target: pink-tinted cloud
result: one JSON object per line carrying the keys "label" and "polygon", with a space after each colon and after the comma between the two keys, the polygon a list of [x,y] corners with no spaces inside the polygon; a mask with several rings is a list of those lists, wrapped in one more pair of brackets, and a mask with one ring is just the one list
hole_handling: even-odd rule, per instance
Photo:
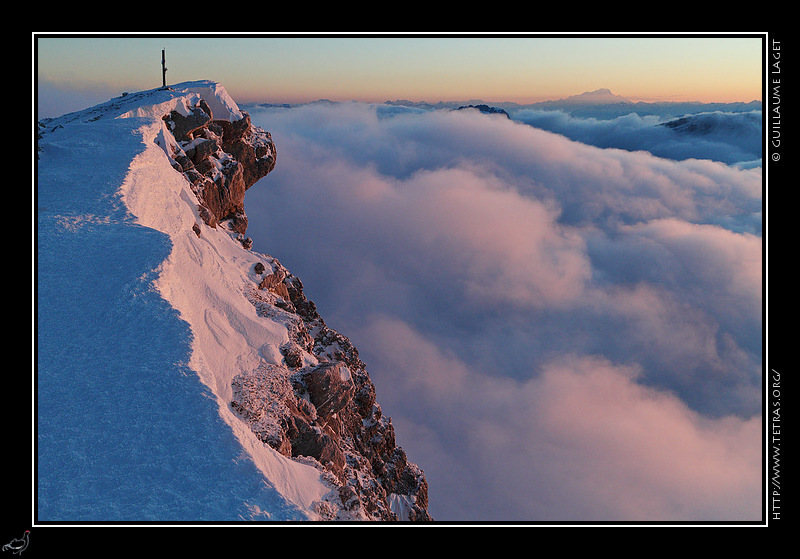
{"label": "pink-tinted cloud", "polygon": [[579,117],[571,116],[565,112],[550,110],[521,109],[513,112],[513,118],[522,122],[563,135],[580,142],[606,148],[617,148],[635,151],[646,150],[660,157],[675,159],[708,159],[733,164],[741,162],[758,162],[762,155],[761,110],[740,113],[706,112],[686,121],[684,128],[697,128],[695,133],[682,132],[662,124],[677,119],[680,113],[667,113],[662,116],[629,114],[615,118],[604,118],[599,110],[596,118],[589,116],[587,110]]}
{"label": "pink-tinted cloud", "polygon": [[[416,275],[435,274],[440,281],[475,304],[496,303],[534,305],[552,305],[575,298],[591,275],[583,239],[578,233],[557,224],[557,210],[535,199],[521,195],[514,187],[498,177],[471,166],[420,171],[406,178],[393,178],[337,159],[303,160],[300,152],[293,152],[295,159],[282,158],[283,165],[296,178],[281,205],[283,212],[295,210],[307,220],[315,220],[322,225],[320,232],[333,229],[336,236],[319,235],[314,239],[319,253],[335,250],[353,257],[390,264],[399,272]],[[337,247],[327,245],[336,241]]]}
{"label": "pink-tinted cloud", "polygon": [[652,221],[632,227],[631,232],[639,237],[649,239],[667,249],[681,266],[674,271],[673,281],[677,279],[685,289],[693,288],[698,290],[697,298],[707,300],[711,298],[721,314],[727,309],[737,309],[748,314],[750,318],[760,318],[762,309],[762,268],[763,260],[762,239],[754,234],[733,232],[716,225],[696,224],[672,218]]}
{"label": "pink-tinted cloud", "polygon": [[407,443],[425,457],[432,499],[445,501],[444,515],[453,520],[474,519],[475,508],[485,508],[494,520],[663,520],[758,519],[760,517],[760,418],[703,418],[670,393],[640,385],[638,368],[616,365],[602,358],[569,356],[547,364],[540,375],[523,382],[486,376],[446,353],[403,322],[380,316],[366,326],[364,334],[379,355],[377,381],[392,408],[407,395],[414,395],[415,407],[396,418],[401,445]]}
{"label": "pink-tinted cloud", "polygon": [[255,250],[273,254],[298,275],[328,323],[353,340],[377,385],[379,402],[398,425],[398,439],[430,478],[432,514],[440,520],[700,520],[753,518],[760,514],[761,258],[761,174],[707,161],[669,161],[645,153],[592,147],[506,119],[465,112],[413,113],[384,117],[372,106],[345,104],[268,112],[253,119],[272,132],[279,154],[275,171],[248,192],[247,208]]}

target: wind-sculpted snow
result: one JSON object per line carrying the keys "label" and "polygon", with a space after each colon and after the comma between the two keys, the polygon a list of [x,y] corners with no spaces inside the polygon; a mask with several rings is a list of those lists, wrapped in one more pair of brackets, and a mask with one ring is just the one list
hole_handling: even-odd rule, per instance
{"label": "wind-sculpted snow", "polygon": [[188,367],[192,337],[188,326],[152,286],[160,264],[171,254],[169,236],[136,223],[121,201],[119,190],[131,161],[145,150],[138,119],[117,119],[104,124],[75,124],[48,134],[41,144],[37,190],[37,426],[37,518],[41,521],[239,520],[253,518],[253,511],[268,511],[257,519],[300,520],[308,517],[272,489],[241,449],[229,427],[221,420],[207,389]]}
{"label": "wind-sculpted snow", "polygon": [[[427,485],[422,473],[395,444],[391,419],[382,417],[371,380],[350,341],[326,326],[302,291],[302,284],[272,257],[252,251],[243,236],[243,191],[272,169],[276,155],[268,132],[255,128],[218,83],[192,82],[165,89],[127,95],[86,110],[42,123],[38,142],[37,231],[39,285],[37,293],[37,516],[40,521],[427,520]],[[234,188],[214,175],[215,160],[236,168],[241,195],[232,214],[210,203],[209,190]],[[195,139],[214,147],[198,155]],[[294,394],[295,384],[312,396]],[[289,383],[290,369],[299,376]]]}

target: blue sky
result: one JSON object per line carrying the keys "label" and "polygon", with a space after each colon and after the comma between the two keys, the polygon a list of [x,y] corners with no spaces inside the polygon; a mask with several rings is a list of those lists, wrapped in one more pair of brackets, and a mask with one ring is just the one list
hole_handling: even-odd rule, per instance
{"label": "blue sky", "polygon": [[632,100],[750,101],[761,98],[761,36],[731,38],[723,36],[690,37],[662,36],[593,37],[493,36],[294,36],[192,37],[70,35],[34,36],[35,66],[41,116],[52,116],[94,104],[125,91],[136,91],[161,86],[161,48],[167,49],[168,84],[205,78],[221,82],[237,101],[299,102],[318,99],[376,101],[399,98],[428,101],[473,99],[526,102],[560,98],[605,87]]}

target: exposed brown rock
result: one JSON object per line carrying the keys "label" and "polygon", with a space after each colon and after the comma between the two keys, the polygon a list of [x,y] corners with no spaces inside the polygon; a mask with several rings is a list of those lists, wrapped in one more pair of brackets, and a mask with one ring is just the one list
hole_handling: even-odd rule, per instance
{"label": "exposed brown rock", "polygon": [[[260,262],[253,267],[255,274],[251,299],[259,314],[280,318],[288,324],[291,339],[280,348],[283,364],[264,364],[254,371],[244,372],[233,379],[231,407],[261,441],[285,456],[311,463],[320,468],[336,487],[337,503],[319,503],[319,514],[326,518],[365,518],[375,520],[397,520],[397,502],[409,520],[429,521],[427,485],[423,472],[406,458],[406,452],[397,446],[391,419],[383,417],[370,376],[351,341],[325,324],[314,303],[305,296],[301,281],[274,259],[266,265]],[[164,118],[177,143],[172,152],[173,167],[185,175],[198,199],[198,216],[212,228],[224,222],[246,249],[252,241],[244,236],[248,223],[244,208],[245,191],[274,168],[276,153],[270,134],[252,125],[248,114],[238,121],[215,120],[207,104],[201,101],[186,116],[174,111]]]}
{"label": "exposed brown rock", "polygon": [[213,118],[211,110],[205,101],[200,99],[197,105],[191,108],[189,115],[184,115],[175,110],[171,111],[169,115],[163,118],[168,123],[170,130],[175,138],[179,142],[188,140],[195,131],[207,125]]}
{"label": "exposed brown rock", "polygon": [[[290,320],[290,341],[280,348],[285,366],[269,366],[260,371],[243,375],[234,381],[234,398],[231,404],[264,442],[285,455],[298,459],[310,459],[337,481],[339,499],[338,510],[376,520],[394,520],[398,518],[392,507],[401,507],[408,520],[429,522],[427,481],[421,469],[408,460],[405,451],[396,444],[394,427],[376,402],[376,390],[356,349],[349,339],[327,326],[316,310],[315,305],[305,297],[301,282],[274,259],[267,265],[254,266],[257,276],[250,297],[260,315]],[[325,515],[337,516],[328,503]]]}
{"label": "exposed brown rock", "polygon": [[186,176],[205,211],[200,214],[203,220],[212,227],[225,220],[231,230],[241,235],[245,234],[248,222],[244,209],[244,198],[246,190],[274,169],[276,158],[275,146],[269,133],[253,125],[248,114],[237,121],[215,120],[206,102],[201,99],[195,107],[191,107],[188,116],[173,110],[163,118],[178,144],[172,153],[173,166]]}
{"label": "exposed brown rock", "polygon": [[264,277],[264,278],[259,285],[259,288],[271,291],[288,301],[290,298],[288,288],[283,282],[285,278],[285,273],[279,270]]}
{"label": "exposed brown rock", "polygon": [[319,417],[322,422],[329,422],[335,419],[336,414],[344,409],[352,400],[355,392],[355,388],[350,371],[343,362],[329,362],[302,373],[301,378],[307,387],[311,402],[316,408]]}

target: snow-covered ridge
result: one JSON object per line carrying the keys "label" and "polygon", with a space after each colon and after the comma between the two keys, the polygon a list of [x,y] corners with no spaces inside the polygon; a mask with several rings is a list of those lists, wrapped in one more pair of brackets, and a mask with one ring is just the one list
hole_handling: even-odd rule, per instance
{"label": "snow-covered ridge", "polygon": [[[69,294],[82,289],[90,277],[95,301],[107,290],[127,312],[155,312],[156,302],[127,311],[132,302],[142,305],[141,289],[154,290],[188,327],[188,362],[167,361],[153,367],[156,382],[168,390],[170,377],[187,366],[209,391],[219,415],[247,459],[287,504],[276,509],[274,503],[258,502],[259,494],[240,503],[257,519],[305,518],[311,520],[359,520],[420,518],[426,516],[427,492],[421,473],[395,445],[390,421],[381,417],[379,405],[355,396],[374,389],[354,350],[345,338],[327,327],[303,294],[301,283],[272,257],[250,250],[227,224],[204,221],[202,200],[170,152],[178,144],[165,117],[174,111],[188,117],[202,98],[217,120],[240,123],[245,115],[218,82],[199,81],[125,95],[88,109],[39,123],[39,244],[53,248],[38,259],[38,272],[46,277],[71,257],[87,273],[63,280],[60,291],[47,291],[46,303],[52,308],[75,306]],[[316,423],[316,413],[306,414],[304,442],[326,440],[325,452],[336,451],[341,457],[334,474],[321,456],[298,455],[297,416],[279,416],[285,423],[282,453],[259,437],[253,425],[271,421],[260,415],[253,423],[232,407],[235,381],[273,371],[272,379],[302,391],[321,365],[335,364],[340,359],[349,359],[346,376],[338,368],[338,378],[349,387],[329,423],[349,418],[360,426],[355,431],[339,423],[333,431]],[[129,506],[113,502],[114,496],[90,490],[66,499],[57,491],[63,473],[47,467],[59,452],[67,456],[64,472],[87,476],[92,486],[119,472],[103,460],[122,451],[142,455],[157,452],[150,446],[95,454],[97,435],[71,455],[50,432],[58,424],[83,434],[95,418],[64,417],[51,406],[43,405],[39,437],[54,442],[40,445],[43,466],[39,485],[42,507],[52,519],[74,520],[73,511],[82,508],[119,516],[109,520],[161,520],[167,505],[159,502],[143,510],[139,501]],[[81,256],[88,244],[99,243],[96,229],[113,230],[117,240],[108,249],[131,263],[138,255],[152,253],[157,266],[132,270],[139,283],[152,276],[151,288],[118,286],[112,269]],[[124,404],[130,397],[123,382],[119,394],[94,396],[112,400],[122,440],[131,440],[123,426],[148,420]],[[148,480],[135,469],[118,482],[132,491],[148,492]],[[139,354],[135,352],[122,364],[118,353],[108,355],[107,367],[130,368],[133,376],[139,375]],[[212,444],[208,457],[195,454],[183,463],[190,469],[199,462],[196,482],[207,483],[202,465],[218,451]],[[418,480],[411,493],[378,475],[374,469]],[[39,377],[43,387],[62,364],[41,356]],[[132,335],[142,337],[126,341],[146,355],[151,319]],[[165,236],[169,248],[166,258],[159,256],[165,244],[135,241],[144,229]],[[104,348],[88,333],[81,354],[103,355]],[[243,515],[216,504],[208,514],[220,521]],[[265,409],[281,402],[257,401],[274,393],[249,391],[246,398]],[[190,502],[180,511],[180,519],[195,519],[202,505]],[[190,425],[161,423],[161,427],[192,438]],[[315,408],[306,395],[289,394],[287,402]],[[70,393],[72,380],[53,382],[53,394]],[[86,375],[87,367],[75,360],[76,376]],[[165,318],[172,330],[185,337],[181,326]],[[371,451],[366,437],[381,443],[380,450]],[[83,327],[80,309],[75,309],[77,332]],[[162,456],[154,453],[142,464],[161,461]],[[104,170],[113,166],[125,172],[114,176]],[[185,489],[178,480],[179,489],[166,493],[165,499]],[[171,359],[162,350],[153,359]],[[138,315],[126,318],[126,324],[137,321]],[[81,344],[81,338],[75,335],[70,343]],[[90,462],[97,470],[81,470]],[[161,338],[169,338],[166,331],[156,333]],[[96,374],[107,374],[100,365]],[[69,464],[72,455],[81,459]],[[101,315],[109,310],[104,302]]]}
{"label": "snow-covered ridge", "polygon": [[199,80],[172,85],[167,88],[159,88],[132,93],[124,93],[120,96],[86,109],[65,114],[59,117],[42,119],[40,127],[49,130],[75,122],[86,123],[108,118],[129,118],[133,117],[160,118],[174,110],[188,115],[188,107],[195,105],[197,99],[204,99],[214,112],[215,119],[239,120],[244,116],[236,103],[221,84],[208,80]]}

